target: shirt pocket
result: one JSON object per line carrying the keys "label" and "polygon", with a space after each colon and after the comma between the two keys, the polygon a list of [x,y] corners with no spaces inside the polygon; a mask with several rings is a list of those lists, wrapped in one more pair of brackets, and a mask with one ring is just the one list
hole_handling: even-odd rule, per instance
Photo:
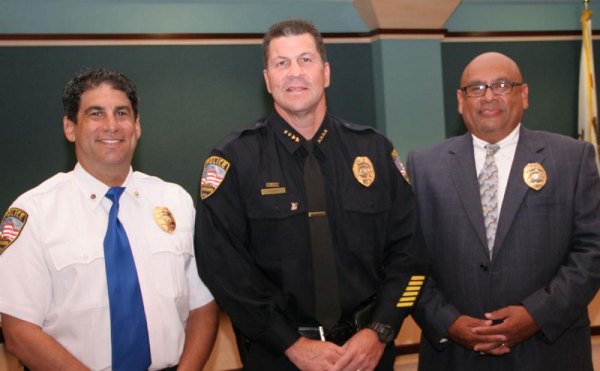
{"label": "shirt pocket", "polygon": [[189,290],[186,273],[188,264],[196,264],[192,261],[194,256],[193,249],[193,239],[191,234],[174,234],[157,237],[148,242],[151,251],[152,269],[152,273],[155,285],[158,291],[162,296],[171,298],[186,297],[189,295]]}
{"label": "shirt pocket", "polygon": [[381,259],[383,255],[383,250],[388,232],[388,221],[391,209],[391,200],[390,193],[382,189],[359,187],[350,187],[340,195],[343,211],[341,221],[343,225],[341,238],[343,245],[348,247],[352,251],[359,256]]}
{"label": "shirt pocket", "polygon": [[53,277],[53,295],[56,306],[61,306],[74,310],[82,310],[107,306],[108,302],[103,244],[95,240],[80,239],[57,244],[48,249],[53,268],[51,273]]}
{"label": "shirt pocket", "polygon": [[343,208],[346,213],[355,213],[363,215],[368,215],[386,213],[390,211],[391,207],[391,198],[390,193],[382,189],[362,187],[357,187],[354,183],[352,187],[347,187],[346,191],[341,194]]}
{"label": "shirt pocket", "polygon": [[251,230],[249,251],[258,261],[279,261],[294,258],[303,252],[298,248],[306,238],[306,210],[300,198],[291,193],[291,194],[263,196],[248,200],[246,208]]}

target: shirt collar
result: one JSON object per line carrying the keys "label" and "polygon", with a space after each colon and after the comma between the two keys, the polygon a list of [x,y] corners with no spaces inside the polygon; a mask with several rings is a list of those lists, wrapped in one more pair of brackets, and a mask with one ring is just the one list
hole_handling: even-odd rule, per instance
{"label": "shirt collar", "polygon": [[[274,110],[267,120],[273,123],[275,133],[286,149],[290,154],[295,152],[306,140]],[[330,119],[327,113],[324,118],[323,122],[313,138],[315,145],[319,146],[327,142],[331,129]]]}
{"label": "shirt collar", "polygon": [[[513,130],[512,132],[500,141],[496,143],[500,146],[500,150],[510,145],[517,143],[519,138],[519,133],[521,124],[519,123]],[[476,148],[484,150],[485,145],[489,144],[489,143],[479,138],[472,134],[471,135],[473,140],[473,144]]]}
{"label": "shirt collar", "polygon": [[[80,163],[77,163],[73,171],[74,176],[80,188],[86,199],[88,199],[92,208],[96,208],[102,200],[110,187],[98,180],[83,168]],[[129,195],[134,199],[139,199],[139,191],[135,181],[131,167],[130,168],[127,177],[122,186],[126,188],[124,193]]]}

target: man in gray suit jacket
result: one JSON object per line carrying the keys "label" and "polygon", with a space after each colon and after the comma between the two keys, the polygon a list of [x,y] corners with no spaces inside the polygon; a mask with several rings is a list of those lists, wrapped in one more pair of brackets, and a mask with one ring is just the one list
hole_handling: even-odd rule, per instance
{"label": "man in gray suit jacket", "polygon": [[[472,60],[463,72],[461,86],[457,91],[458,108],[470,133],[449,139],[432,147],[408,153],[408,169],[418,201],[421,224],[432,261],[431,278],[426,285],[413,316],[424,332],[420,347],[419,370],[578,370],[592,370],[590,331],[587,306],[596,293],[600,279],[600,185],[593,146],[589,143],[551,133],[529,130],[520,125],[523,112],[528,106],[528,89],[515,62],[500,53],[485,53]],[[485,147],[490,145],[499,145],[487,155]],[[485,172],[492,177],[494,186],[485,180]],[[480,184],[488,188],[480,192]]]}

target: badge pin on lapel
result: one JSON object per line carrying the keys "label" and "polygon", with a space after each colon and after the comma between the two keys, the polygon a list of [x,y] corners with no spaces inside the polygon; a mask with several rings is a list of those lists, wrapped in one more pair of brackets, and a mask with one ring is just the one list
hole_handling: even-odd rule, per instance
{"label": "badge pin on lapel", "polygon": [[537,191],[544,187],[547,181],[547,175],[545,170],[540,163],[528,163],[525,167],[523,171],[523,178],[525,183],[531,188]]}

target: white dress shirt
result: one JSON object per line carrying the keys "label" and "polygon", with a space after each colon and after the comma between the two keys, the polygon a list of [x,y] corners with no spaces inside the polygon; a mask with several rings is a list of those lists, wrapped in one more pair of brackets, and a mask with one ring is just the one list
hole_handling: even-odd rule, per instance
{"label": "white dress shirt", "polygon": [[[0,257],[0,311],[39,326],[88,367],[94,370],[111,370],[110,318],[104,258],[103,242],[107,227],[108,215],[112,202],[104,197],[109,187],[97,180],[77,164],[74,170],[68,173],[60,173],[19,197],[10,208],[20,208],[28,214],[28,218],[19,235]],[[150,369],[159,369],[178,364],[183,349],[186,323],[190,310],[211,302],[213,298],[198,276],[194,255],[193,236],[195,211],[190,195],[180,186],[131,170],[124,184],[126,189],[120,199],[119,219],[127,232],[136,266],[147,319],[152,361]],[[153,211],[154,207],[167,207],[175,219],[176,229],[170,233],[160,228],[155,219]]]}

